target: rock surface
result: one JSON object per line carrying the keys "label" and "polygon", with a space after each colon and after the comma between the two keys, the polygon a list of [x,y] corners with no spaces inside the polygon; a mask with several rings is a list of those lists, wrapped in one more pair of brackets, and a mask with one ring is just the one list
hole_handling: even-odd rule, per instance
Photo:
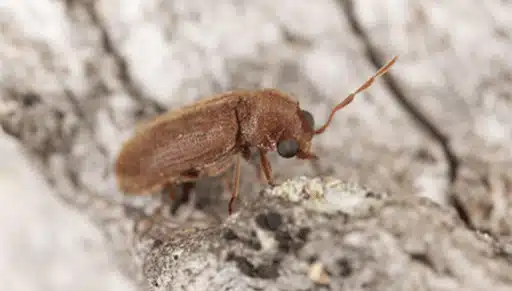
{"label": "rock surface", "polygon": [[[287,181],[277,187],[265,189],[238,212],[219,226],[196,228],[181,228],[165,239],[160,236],[154,236],[152,249],[145,256],[144,274],[155,290],[407,290],[508,290],[512,287],[512,254],[505,251],[505,247],[488,236],[468,230],[455,211],[438,205],[427,199],[414,196],[396,197],[375,192],[328,177],[310,179],[302,177]],[[146,239],[152,237],[149,229]]]}
{"label": "rock surface", "polygon": [[[152,0],[139,1],[91,0],[26,0],[0,3],[0,124],[5,132],[20,141],[29,157],[59,198],[90,218],[108,239],[112,255],[125,275],[142,285],[199,284],[217,276],[208,266],[226,270],[229,281],[214,281],[220,289],[232,286],[272,286],[276,290],[290,290],[295,279],[313,288],[306,269],[320,282],[327,280],[340,288],[397,289],[479,290],[485,286],[510,287],[507,242],[511,240],[511,138],[510,100],[506,85],[512,72],[510,56],[510,5],[497,0],[442,4],[429,0],[407,5],[399,1],[299,0],[218,1]],[[270,157],[278,183],[297,176],[331,176],[393,196],[328,202],[333,206],[349,202],[366,208],[368,201],[378,200],[377,206],[363,218],[353,213],[328,214],[277,199],[254,200],[261,187],[251,166],[244,163],[238,213],[224,222],[229,191],[222,191],[220,178],[201,181],[190,204],[181,207],[158,196],[127,197],[118,191],[111,168],[122,142],[131,135],[136,124],[166,110],[174,109],[209,95],[237,88],[275,87],[291,93],[315,116],[317,124],[324,122],[331,107],[373,74],[378,67],[397,53],[400,60],[389,73],[336,117],[328,131],[314,139],[313,149],[321,159],[314,163]],[[258,215],[266,211],[276,212],[291,242],[299,241],[299,226],[312,229],[298,250],[280,250],[269,238],[279,232],[263,231],[255,225]],[[346,270],[324,257],[337,252],[340,244],[348,248],[335,256],[346,259]],[[159,254],[175,250],[185,253],[177,262]],[[229,226],[235,238],[230,242],[220,236]],[[202,274],[187,284],[191,268]],[[309,252],[318,257],[311,262],[301,252]],[[427,197],[442,206],[436,206],[419,197]],[[323,183],[297,179],[293,183]],[[289,222],[302,217],[299,224]],[[343,280],[345,271],[352,277]],[[352,239],[350,228],[357,232]]]}

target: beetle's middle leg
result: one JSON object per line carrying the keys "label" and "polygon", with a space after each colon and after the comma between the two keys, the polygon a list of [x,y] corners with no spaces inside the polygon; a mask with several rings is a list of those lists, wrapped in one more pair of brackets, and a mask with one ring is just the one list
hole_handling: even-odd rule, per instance
{"label": "beetle's middle leg", "polygon": [[[155,210],[156,214],[162,217],[166,217],[170,213],[169,206],[171,202],[175,200],[176,196],[175,190],[176,190],[173,183],[167,183],[162,186],[162,187],[160,191],[160,203]],[[171,201],[168,200],[170,199]]]}
{"label": "beetle's middle leg", "polygon": [[[243,158],[255,168],[258,180],[259,181],[263,183],[267,183],[269,182],[265,173],[263,167],[261,163],[261,156],[256,164],[253,160],[253,155],[249,147],[242,147],[241,152]],[[261,153],[260,151],[259,156]]]}

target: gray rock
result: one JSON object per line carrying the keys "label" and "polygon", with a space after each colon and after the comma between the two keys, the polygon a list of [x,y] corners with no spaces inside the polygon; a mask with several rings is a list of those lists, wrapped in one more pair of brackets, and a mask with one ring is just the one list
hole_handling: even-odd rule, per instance
{"label": "gray rock", "polygon": [[153,242],[153,247],[143,256],[145,276],[154,290],[311,290],[315,289],[336,290],[450,290],[510,290],[512,286],[512,255],[488,236],[469,231],[454,211],[419,197],[400,197],[375,192],[330,177],[309,179],[301,177],[284,182],[275,188],[267,188],[252,197],[251,201],[224,222],[204,227],[176,228],[166,240],[152,237],[149,230],[143,237]]}

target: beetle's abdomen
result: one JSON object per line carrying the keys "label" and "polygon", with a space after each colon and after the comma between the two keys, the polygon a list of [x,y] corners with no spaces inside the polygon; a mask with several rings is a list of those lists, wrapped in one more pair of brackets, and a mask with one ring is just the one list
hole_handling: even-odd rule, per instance
{"label": "beetle's abdomen", "polygon": [[220,102],[213,103],[199,111],[193,111],[177,119],[167,120],[162,116],[155,124],[150,124],[138,133],[124,145],[116,162],[116,173],[119,186],[124,193],[137,193],[152,192],[163,184],[179,182],[191,178],[185,176],[193,172],[200,176],[204,175],[204,170],[219,161],[226,160],[226,156],[236,153],[237,138],[239,129],[236,114],[236,102]]}

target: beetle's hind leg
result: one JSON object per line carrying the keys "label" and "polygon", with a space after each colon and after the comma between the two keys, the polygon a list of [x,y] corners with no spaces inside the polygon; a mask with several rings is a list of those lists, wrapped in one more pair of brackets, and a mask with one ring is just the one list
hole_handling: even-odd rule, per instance
{"label": "beetle's hind leg", "polygon": [[[187,205],[187,209],[186,213],[189,213],[195,206],[195,202],[191,193],[195,186],[195,182],[184,182],[179,184],[175,184],[169,183],[164,185],[161,190],[161,201],[160,205],[156,208],[155,212],[164,217],[168,217],[169,215],[174,216],[178,215],[178,211],[182,206]],[[180,192],[176,186],[180,186],[181,190]],[[185,217],[188,215],[184,214],[185,215],[179,215]]]}
{"label": "beetle's hind leg", "polygon": [[173,201],[170,211],[172,215],[176,215],[179,208],[184,205],[187,205],[187,208],[194,208],[195,201],[192,201],[195,199],[190,199],[192,190],[196,187],[194,182],[185,182],[181,184],[181,186],[182,192],[178,199]]}
{"label": "beetle's hind leg", "polygon": [[170,206],[172,202],[176,199],[175,187],[172,183],[168,183],[164,185],[163,185],[160,191],[159,195],[160,199],[160,203],[155,210],[154,214],[158,215],[162,217],[168,217],[170,213]]}
{"label": "beetle's hind leg", "polygon": [[228,206],[228,211],[231,216],[233,209],[233,204],[235,200],[238,196],[239,187],[240,173],[240,159],[241,161],[240,155],[237,155],[235,163],[235,170],[233,178],[233,182],[232,193]]}

